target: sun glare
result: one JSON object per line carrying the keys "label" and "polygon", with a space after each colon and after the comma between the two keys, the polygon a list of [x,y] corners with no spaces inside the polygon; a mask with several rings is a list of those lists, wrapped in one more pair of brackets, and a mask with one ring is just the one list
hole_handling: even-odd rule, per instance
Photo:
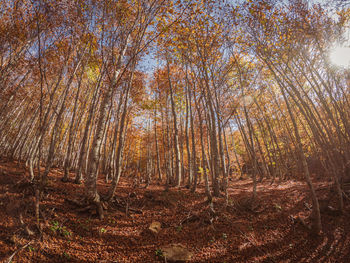
{"label": "sun glare", "polygon": [[344,47],[336,46],[330,53],[330,58],[332,63],[338,66],[343,67],[349,67],[350,65],[350,48],[348,47]]}

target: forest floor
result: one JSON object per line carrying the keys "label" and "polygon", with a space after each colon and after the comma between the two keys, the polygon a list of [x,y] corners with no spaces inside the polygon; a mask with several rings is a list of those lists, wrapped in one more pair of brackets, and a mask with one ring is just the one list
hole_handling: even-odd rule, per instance
{"label": "forest floor", "polygon": [[[131,179],[123,178],[118,187],[114,206],[110,206],[103,221],[87,212],[79,212],[77,207],[65,199],[75,199],[83,195],[83,186],[61,182],[62,171],[53,169],[50,175],[50,180],[41,202],[40,210],[43,216],[41,235],[35,226],[34,199],[21,164],[1,160],[0,165],[0,261],[6,262],[13,253],[17,251],[11,262],[165,262],[161,255],[161,248],[167,244],[180,243],[193,253],[192,262],[350,262],[350,203],[346,201],[346,212],[342,215],[322,214],[323,234],[313,237],[296,218],[307,218],[310,213],[311,202],[305,183],[294,181],[279,182],[272,185],[267,180],[258,185],[258,199],[252,207],[249,202],[252,186],[251,180],[238,180],[230,182],[229,191],[229,204],[225,206],[224,197],[214,198],[215,213],[211,213],[202,187],[195,193],[191,193],[187,188],[174,189],[164,192],[164,187],[155,184],[146,188],[131,188]],[[329,191],[329,182],[316,183],[318,197],[325,198]],[[157,235],[147,229],[153,221],[160,221],[162,228]],[[99,182],[99,191],[105,194],[107,187],[102,178]],[[33,235],[24,234],[23,225],[28,225]],[[126,203],[130,209],[126,215]],[[19,214],[22,214],[22,223],[20,223]],[[330,197],[332,206],[335,198]]]}

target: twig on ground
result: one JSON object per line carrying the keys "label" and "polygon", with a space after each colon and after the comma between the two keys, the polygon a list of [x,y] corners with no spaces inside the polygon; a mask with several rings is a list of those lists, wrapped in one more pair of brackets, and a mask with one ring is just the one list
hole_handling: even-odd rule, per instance
{"label": "twig on ground", "polygon": [[8,263],[11,263],[14,256],[19,252],[27,247],[32,243],[34,242],[34,239],[30,241],[23,246],[18,249],[14,252],[13,253],[8,259],[8,260],[4,262]]}
{"label": "twig on ground", "polygon": [[344,196],[347,200],[350,200],[350,198],[343,190],[342,192]]}

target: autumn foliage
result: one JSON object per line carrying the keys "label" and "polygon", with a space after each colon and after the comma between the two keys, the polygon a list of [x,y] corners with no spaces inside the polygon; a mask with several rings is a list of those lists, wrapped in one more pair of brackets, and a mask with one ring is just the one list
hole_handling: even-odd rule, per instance
{"label": "autumn foliage", "polygon": [[[108,211],[108,205],[115,200],[120,180],[128,181],[134,189],[158,183],[165,189],[187,187],[192,194],[203,188],[210,210],[215,213],[214,199],[223,196],[226,208],[230,202],[230,185],[241,179],[252,179],[252,184],[249,205],[253,211],[259,199],[259,186],[262,182],[279,185],[291,180],[306,183],[311,204],[310,215],[305,226],[311,233],[322,234],[322,212],[324,208],[317,186],[319,182],[329,182],[329,195],[334,196],[335,210],[340,215],[346,212],[346,203],[349,199],[348,187],[350,180],[350,69],[334,65],[329,54],[335,43],[346,43],[346,33],[349,28],[350,9],[346,3],[314,4],[301,0],[279,1],[230,1],[208,0],[196,1],[134,0],[73,1],[57,0],[12,1],[6,0],[0,2],[0,157],[22,163],[34,190],[37,217],[39,226],[40,206],[53,169],[61,169],[63,182],[84,183],[82,195],[69,197],[78,205],[102,219]],[[102,193],[99,188],[102,178],[106,184]]]}

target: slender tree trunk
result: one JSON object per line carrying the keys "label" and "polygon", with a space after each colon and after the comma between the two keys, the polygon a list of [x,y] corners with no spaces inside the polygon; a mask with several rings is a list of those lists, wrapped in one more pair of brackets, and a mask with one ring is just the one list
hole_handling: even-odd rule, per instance
{"label": "slender tree trunk", "polygon": [[194,175],[194,177],[191,191],[194,192],[196,191],[198,179],[197,164],[196,165],[197,160],[196,151],[196,147],[194,127],[194,113],[192,110],[192,106],[191,104],[192,100],[191,95],[191,91],[189,87],[187,90],[188,91],[189,99],[189,109],[190,115],[191,131],[192,149],[192,159],[191,157],[192,163],[192,167],[191,165]]}
{"label": "slender tree trunk", "polygon": [[294,128],[294,131],[297,143],[299,156],[300,157],[305,176],[306,180],[311,192],[311,196],[313,205],[312,210],[312,227],[313,231],[317,234],[321,231],[322,231],[321,216],[320,211],[319,204],[314,187],[311,180],[307,163],[302,147],[301,139],[299,133],[299,132],[295,118],[290,106],[289,102],[282,87],[280,87],[283,97],[286,103],[289,114]]}
{"label": "slender tree trunk", "polygon": [[155,104],[154,113],[154,136],[156,152],[156,156],[158,179],[161,183],[162,179],[162,175],[160,165],[160,156],[158,143],[157,128],[157,104]]}
{"label": "slender tree trunk", "polygon": [[87,143],[88,138],[91,124],[96,106],[98,102],[99,92],[102,79],[102,74],[101,74],[96,84],[91,104],[89,110],[87,120],[85,126],[84,132],[81,144],[81,148],[80,155],[78,160],[78,164],[76,173],[75,182],[76,184],[80,184],[82,180],[82,176],[83,164],[87,151],[87,148],[90,146]]}
{"label": "slender tree trunk", "polygon": [[168,81],[170,93],[170,97],[172,114],[173,118],[174,137],[174,141],[175,161],[175,167],[176,183],[176,187],[180,187],[182,175],[181,172],[181,160],[179,144],[179,137],[177,123],[177,115],[175,107],[174,94],[173,87],[171,79],[170,71],[170,67],[168,59],[167,60],[167,67]]}
{"label": "slender tree trunk", "polygon": [[[187,186],[189,189],[191,185],[193,180],[193,169],[192,165],[193,165],[191,153],[190,148],[189,129],[189,113],[190,115],[189,109],[189,105],[190,103],[188,95],[189,92],[187,90],[186,96],[186,109],[185,128],[186,147],[187,152],[188,168],[188,175]],[[190,88],[188,87],[185,89],[188,90]]]}
{"label": "slender tree trunk", "polygon": [[123,110],[120,121],[119,135],[118,139],[119,139],[116,158],[115,162],[116,172],[115,176],[112,181],[112,185],[109,191],[107,196],[107,200],[111,200],[113,197],[115,193],[121,174],[122,168],[122,164],[124,149],[125,137],[127,126],[126,120],[128,105],[128,101],[130,90],[131,90],[134,73],[135,68],[133,67],[132,71],[127,84],[126,92],[123,104]]}
{"label": "slender tree trunk", "polygon": [[197,114],[199,119],[200,129],[200,135],[201,147],[202,161],[202,165],[203,173],[205,184],[205,190],[209,203],[212,203],[212,197],[209,186],[209,178],[207,172],[207,168],[206,163],[208,162],[207,159],[205,152],[204,137],[203,131],[202,118],[199,106],[196,99],[195,100],[195,105],[197,110]]}

